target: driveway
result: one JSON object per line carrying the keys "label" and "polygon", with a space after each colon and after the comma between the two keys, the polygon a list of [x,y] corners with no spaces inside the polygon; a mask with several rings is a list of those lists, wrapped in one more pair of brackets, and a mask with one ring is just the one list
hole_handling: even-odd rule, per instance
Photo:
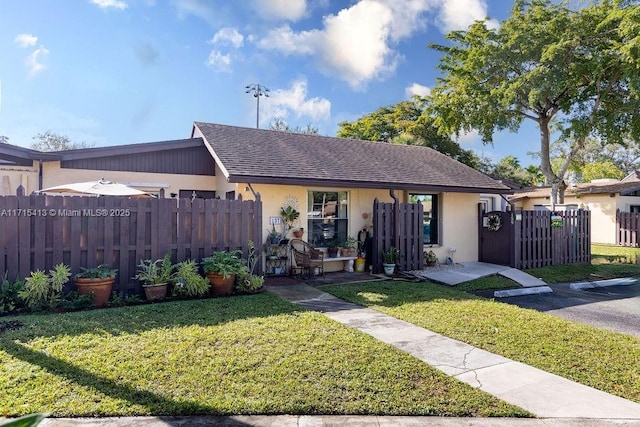
{"label": "driveway", "polygon": [[[571,320],[632,335],[640,338],[640,283],[631,285],[603,287],[579,290],[571,289],[569,284],[562,284],[548,285],[553,289],[553,293],[520,296],[501,298],[494,298],[498,301],[536,310]],[[492,293],[478,292],[483,296],[493,298]]]}

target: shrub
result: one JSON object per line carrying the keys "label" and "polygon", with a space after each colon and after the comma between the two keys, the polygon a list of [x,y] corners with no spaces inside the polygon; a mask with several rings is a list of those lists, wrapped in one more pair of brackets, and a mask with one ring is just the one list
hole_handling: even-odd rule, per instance
{"label": "shrub", "polygon": [[173,295],[177,297],[196,297],[205,295],[209,290],[210,285],[208,279],[201,276],[198,271],[198,264],[193,260],[187,260],[176,264],[176,271],[173,282]]}
{"label": "shrub", "polygon": [[69,267],[61,263],[55,266],[54,270],[50,270],[48,274],[40,270],[33,272],[25,280],[25,285],[23,290],[19,292],[19,296],[23,299],[29,308],[42,309],[50,309],[55,307],[61,300],[62,291],[64,286],[68,281],[71,275]]}
{"label": "shrub", "polygon": [[24,282],[19,280],[12,282],[8,280],[6,271],[0,282],[0,314],[7,313],[23,307],[23,302],[19,295],[24,288]]}

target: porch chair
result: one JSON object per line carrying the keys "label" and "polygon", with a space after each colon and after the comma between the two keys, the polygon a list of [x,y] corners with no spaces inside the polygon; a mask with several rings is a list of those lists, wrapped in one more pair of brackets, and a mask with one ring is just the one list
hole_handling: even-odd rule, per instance
{"label": "porch chair", "polygon": [[323,253],[313,247],[303,240],[299,239],[292,239],[290,243],[294,261],[297,268],[301,269],[301,276],[310,277],[314,275],[314,269],[319,268],[319,274],[323,275]]}

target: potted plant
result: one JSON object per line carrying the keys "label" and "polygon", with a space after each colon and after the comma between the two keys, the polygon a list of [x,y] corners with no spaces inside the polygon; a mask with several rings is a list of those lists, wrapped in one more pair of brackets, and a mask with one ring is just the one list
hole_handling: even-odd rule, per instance
{"label": "potted plant", "polygon": [[304,228],[300,227],[301,228],[294,229],[293,232],[294,237],[299,239],[303,237],[304,233]]}
{"label": "potted plant", "polygon": [[391,246],[388,251],[382,251],[383,261],[383,265],[384,271],[386,275],[391,276],[394,274],[396,265],[396,251],[395,247]]}
{"label": "potted plant", "polygon": [[108,264],[103,264],[92,268],[81,268],[81,272],[77,273],[73,279],[79,294],[84,295],[93,293],[94,297],[94,305],[99,307],[105,305],[108,301],[110,297],[113,285],[116,279],[117,269],[112,269]]}
{"label": "potted plant", "polygon": [[281,207],[280,215],[282,219],[283,223],[283,239],[285,239],[288,233],[293,227],[293,225],[297,220],[299,218],[300,212],[291,206]]}
{"label": "potted plant", "polygon": [[327,242],[327,251],[328,257],[332,258],[336,258],[338,254],[339,250],[340,243],[335,239],[334,239]]}
{"label": "potted plant", "polygon": [[280,238],[280,233],[277,232],[273,223],[272,225],[272,229],[270,230],[267,229],[268,234],[267,239],[268,240],[270,244],[274,244],[275,245],[279,244]]}
{"label": "potted plant", "polygon": [[160,300],[166,297],[168,286],[173,277],[173,265],[171,261],[171,253],[169,252],[161,259],[154,260],[146,259],[142,259],[137,267],[137,273],[134,278],[141,282],[147,299],[150,300]]}
{"label": "potted plant", "polygon": [[424,251],[424,260],[425,266],[434,266],[438,264],[438,260],[437,256],[433,250],[427,250],[429,251]]}
{"label": "potted plant", "polygon": [[342,243],[342,255],[346,257],[351,257],[355,255],[357,247],[358,241],[354,238],[350,236]]}
{"label": "potted plant", "polygon": [[240,256],[241,253],[238,249],[230,252],[226,251],[216,251],[209,257],[203,258],[202,263],[205,272],[210,281],[212,291],[214,295],[221,296],[232,294],[234,289],[235,276],[243,271],[244,264]]}

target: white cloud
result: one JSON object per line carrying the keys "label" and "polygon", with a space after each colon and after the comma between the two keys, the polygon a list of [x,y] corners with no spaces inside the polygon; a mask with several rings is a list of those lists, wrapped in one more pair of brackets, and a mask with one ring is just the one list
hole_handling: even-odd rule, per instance
{"label": "white cloud", "polygon": [[231,65],[232,61],[230,55],[228,54],[225,55],[220,52],[216,50],[212,50],[209,55],[206,64],[208,66],[219,72],[232,72]]}
{"label": "white cloud", "polygon": [[[484,20],[487,16],[487,8],[485,0],[443,0],[439,17],[443,31],[447,33],[454,30],[464,30],[476,20]],[[492,20],[487,23],[490,28],[497,28],[498,24],[496,20]]]}
{"label": "white cloud", "polygon": [[345,81],[354,89],[363,89],[369,81],[385,77],[394,73],[400,56],[394,47],[399,41],[425,29],[430,13],[434,20],[439,19],[442,30],[460,29],[465,28],[475,20],[486,18],[487,10],[485,0],[361,0],[351,6],[341,10],[336,14],[324,16],[322,28],[299,31],[295,31],[287,24],[272,30],[257,43],[261,49],[276,50],[288,55],[310,55],[314,57],[322,72]]}
{"label": "white cloud", "polygon": [[207,0],[171,0],[177,10],[177,14],[180,19],[185,19],[187,16],[192,15],[203,20],[208,23],[212,24],[216,22],[216,14],[212,3]]}
{"label": "white cloud", "polygon": [[127,8],[128,6],[126,2],[119,0],[90,0],[90,4],[91,3],[103,9],[113,8],[116,9],[123,10]]}
{"label": "white cloud", "polygon": [[286,118],[292,115],[297,119],[303,118],[308,118],[314,121],[326,120],[330,117],[331,102],[324,98],[319,97],[307,98],[307,79],[301,78],[292,83],[289,89],[278,89],[270,92],[268,100],[261,104],[261,121],[266,124],[275,118]]}
{"label": "white cloud", "polygon": [[431,91],[430,87],[424,86],[414,82],[412,84],[405,88],[405,97],[411,99],[415,95],[423,97],[430,95]]}
{"label": "white cloud", "polygon": [[219,30],[212,38],[209,43],[216,45],[220,44],[225,45],[230,45],[235,48],[242,47],[244,39],[243,35],[238,32],[236,28],[226,27]]}
{"label": "white cloud", "polygon": [[306,15],[307,11],[307,5],[306,0],[272,0],[268,1],[262,0],[254,0],[254,7],[258,14],[263,18],[271,20],[282,20],[297,21]]}
{"label": "white cloud", "polygon": [[37,43],[38,37],[31,34],[19,34],[19,35],[15,37],[14,42],[15,43],[20,47],[25,48],[33,46]]}
{"label": "white cloud", "polygon": [[48,55],[49,51],[43,46],[38,47],[32,54],[27,57],[26,62],[26,66],[30,75],[32,76],[41,72],[45,67],[41,62],[42,58]]}

